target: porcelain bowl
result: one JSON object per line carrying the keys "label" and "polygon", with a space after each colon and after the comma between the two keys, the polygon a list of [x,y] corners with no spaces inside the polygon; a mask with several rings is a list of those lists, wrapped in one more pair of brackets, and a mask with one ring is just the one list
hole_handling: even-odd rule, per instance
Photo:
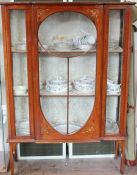
{"label": "porcelain bowl", "polygon": [[26,91],[27,89],[27,87],[25,86],[20,85],[18,86],[14,86],[13,90],[14,88],[15,92],[16,90],[21,91]]}
{"label": "porcelain bowl", "polygon": [[110,92],[120,92],[121,90],[121,84],[117,84],[110,80],[108,80],[107,83],[107,91]]}
{"label": "porcelain bowl", "polygon": [[79,45],[79,47],[78,45],[79,49],[86,51],[90,50],[92,47],[91,45]]}
{"label": "porcelain bowl", "polygon": [[13,89],[15,94],[20,94],[21,95],[27,93],[27,89],[28,90],[26,86],[22,86],[20,85],[18,86],[14,86]]}
{"label": "porcelain bowl", "polygon": [[[47,91],[55,93],[62,92],[67,92],[68,88],[68,86],[67,82],[64,78],[60,77],[57,77],[53,79],[47,81],[46,86]],[[72,85],[70,81],[69,84],[69,91],[72,90]]]}
{"label": "porcelain bowl", "polygon": [[79,79],[78,80],[74,80],[74,86],[76,90],[84,92],[94,91],[95,89],[95,81],[92,80],[90,76],[84,76]]}
{"label": "porcelain bowl", "polygon": [[[67,92],[68,89],[67,84],[65,85],[46,85],[46,90],[49,92],[56,93],[60,93]],[[69,91],[73,90],[72,89],[72,85],[69,85]]]}

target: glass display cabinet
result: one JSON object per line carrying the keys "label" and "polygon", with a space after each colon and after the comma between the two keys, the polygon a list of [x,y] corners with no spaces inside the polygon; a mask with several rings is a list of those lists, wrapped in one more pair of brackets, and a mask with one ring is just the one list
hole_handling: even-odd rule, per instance
{"label": "glass display cabinet", "polygon": [[31,142],[40,144],[41,143],[98,142],[102,140],[111,141],[115,141],[115,147],[116,157],[118,156],[118,152],[121,151],[121,158],[120,173],[124,172],[125,149],[127,104],[128,88],[129,69],[131,46],[131,6],[133,3],[46,3],[21,2],[19,3],[1,3],[3,24],[3,35],[5,59],[5,69],[7,98],[9,129],[10,157],[11,175],[14,175],[14,157],[16,157],[16,147],[17,143]]}

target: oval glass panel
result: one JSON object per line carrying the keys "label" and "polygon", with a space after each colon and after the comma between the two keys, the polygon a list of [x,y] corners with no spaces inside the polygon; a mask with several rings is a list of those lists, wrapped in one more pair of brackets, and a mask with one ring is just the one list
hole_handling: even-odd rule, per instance
{"label": "oval glass panel", "polygon": [[[96,28],[93,22],[84,15],[74,12],[60,12],[52,15],[46,18],[41,24],[38,31],[39,43],[39,85],[40,95],[41,109],[45,118],[53,128],[62,134],[66,135],[74,133],[81,129],[86,123],[91,115],[93,110],[95,97],[96,75],[96,45],[97,35]],[[61,60],[59,57],[65,58]]]}
{"label": "oval glass panel", "polygon": [[96,32],[96,28],[94,24],[89,18],[82,14],[74,12],[58,12],[46,18],[41,24],[39,28],[38,39],[39,37],[39,44],[40,50],[42,50],[56,56],[61,57],[73,57],[77,56],[82,55],[86,52],[88,52],[91,50],[95,49],[96,39],[97,35]]}

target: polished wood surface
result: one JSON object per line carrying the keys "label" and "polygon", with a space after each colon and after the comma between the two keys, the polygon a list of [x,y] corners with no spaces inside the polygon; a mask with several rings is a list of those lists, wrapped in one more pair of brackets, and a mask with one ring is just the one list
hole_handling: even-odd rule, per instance
{"label": "polished wood surface", "polygon": [[72,3],[72,5],[68,7],[67,6],[67,11],[73,11],[81,13],[87,16],[88,17],[96,24],[97,28],[97,33],[98,37],[97,44],[97,62],[96,83],[96,87],[95,104],[93,110],[89,119],[83,128],[82,128],[77,132],[73,134],[67,135],[63,135],[58,132],[52,127],[50,126],[48,122],[45,118],[41,110],[40,99],[40,93],[38,83],[39,85],[39,59],[38,44],[38,39],[37,35],[40,24],[50,15],[55,13],[59,11],[62,12],[66,11],[66,6],[63,6],[59,7],[59,5],[52,6],[52,7],[47,5],[46,8],[43,6],[35,6],[34,9],[34,13],[37,17],[34,22],[34,35],[33,39],[34,47],[34,57],[33,55],[34,61],[34,71],[35,69],[34,76],[35,80],[34,81],[34,89],[35,93],[34,99],[35,103],[34,106],[36,117],[36,136],[37,140],[50,140],[48,141],[57,140],[61,140],[64,142],[68,141],[81,140],[91,140],[97,138],[99,138],[100,134],[100,129],[99,131],[100,126],[101,106],[100,100],[101,102],[101,82],[102,76],[101,78],[102,66],[102,51],[103,53],[102,46],[103,46],[102,42],[102,38],[101,36],[103,35],[102,31],[102,25],[103,18],[102,20],[103,12],[103,6],[91,6],[83,5],[82,9],[79,7],[75,8]]}
{"label": "polished wood surface", "polygon": [[[41,1],[37,2],[39,1],[35,2],[37,1],[32,2],[34,1],[29,1],[25,2],[27,1],[24,1],[20,2],[13,2],[15,3],[11,2],[0,2],[0,4],[5,5],[11,5],[9,6],[14,5],[12,6],[17,5],[32,5],[30,4],[35,5],[39,5],[43,4],[41,5],[48,4],[52,4],[50,5],[54,4],[52,5],[58,4],[62,5],[62,4],[66,5],[70,5],[73,3],[66,2],[62,3],[55,1],[56,2],[52,1],[47,1],[45,2]],[[74,5],[85,5],[83,4],[92,5],[97,5],[95,4],[102,5],[106,5],[104,4],[109,5],[107,4],[114,5],[133,5],[136,3],[132,2],[73,2]]]}
{"label": "polished wood surface", "polygon": [[[11,175],[14,175],[14,155],[16,151],[16,144],[25,142],[46,143],[71,142],[93,142],[103,140],[112,140],[116,141],[116,158],[118,150],[121,150],[121,161],[120,170],[122,175],[124,171],[125,150],[126,128],[127,101],[128,91],[129,68],[130,64],[131,42],[131,7],[132,3],[65,3],[61,4],[57,3],[37,3],[29,2],[27,3],[2,3],[2,13],[3,31],[5,71],[6,81],[7,102],[8,114],[9,131],[10,153],[10,157]],[[41,94],[39,90],[39,59],[38,36],[38,30],[41,23],[49,16],[57,12],[64,12],[66,11],[72,11],[82,13],[92,20],[96,26],[98,36],[96,53],[97,53],[96,81],[95,102],[93,110],[88,120],[82,129],[72,134],[63,135],[58,132],[49,124],[41,110],[40,99]],[[24,10],[25,13],[27,44],[27,51],[26,49],[27,57],[28,83],[29,108],[30,130],[30,136],[17,136],[15,126],[15,109],[13,87],[13,68],[12,53],[17,52],[16,49],[11,47],[10,15],[10,14],[10,10]],[[108,61],[108,41],[109,19],[109,14],[110,10],[117,10],[124,10],[124,22],[123,47],[121,51],[115,51],[123,54],[122,61],[122,86],[120,108],[120,126],[119,133],[115,134],[109,134],[105,133],[106,113],[107,79],[108,71],[107,73]],[[24,52],[26,51],[17,51],[20,53]],[[67,98],[69,98],[67,93]]]}

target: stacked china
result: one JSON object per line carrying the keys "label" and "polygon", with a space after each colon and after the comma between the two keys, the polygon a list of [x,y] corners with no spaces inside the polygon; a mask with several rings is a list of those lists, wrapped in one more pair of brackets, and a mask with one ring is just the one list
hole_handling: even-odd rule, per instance
{"label": "stacked china", "polygon": [[111,94],[116,93],[120,93],[121,91],[121,85],[119,84],[117,84],[110,80],[107,80],[107,92]]}
{"label": "stacked china", "polygon": [[74,86],[76,90],[83,92],[94,92],[95,90],[95,81],[93,80],[92,79],[90,76],[84,76],[79,79],[77,80],[74,80]]}
{"label": "stacked china", "polygon": [[14,86],[13,91],[14,89],[14,94],[18,95],[22,95],[26,94],[28,90],[26,86],[22,85],[17,85],[19,86]]}
{"label": "stacked china", "polygon": [[46,85],[46,89],[48,92],[55,93],[60,93],[67,92],[68,88],[70,89],[68,90],[72,90],[72,86],[70,82],[69,83],[69,88],[68,86],[68,82],[62,77],[58,77],[51,79],[47,81]]}

